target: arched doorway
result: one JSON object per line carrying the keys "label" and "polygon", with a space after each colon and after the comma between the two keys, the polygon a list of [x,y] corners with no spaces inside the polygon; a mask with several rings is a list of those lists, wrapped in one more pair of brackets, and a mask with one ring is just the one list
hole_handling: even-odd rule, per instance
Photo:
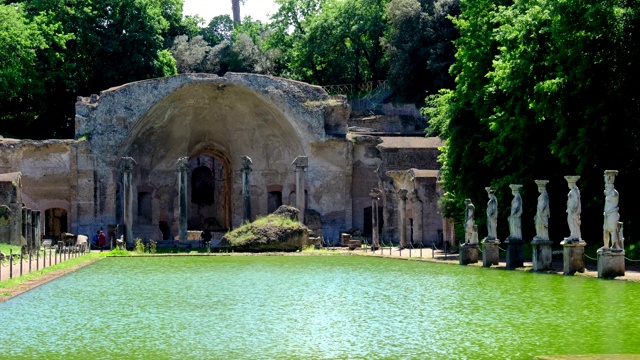
{"label": "arched doorway", "polygon": [[226,231],[230,226],[230,165],[227,157],[215,150],[206,148],[198,151],[196,155],[191,156],[189,160],[189,183],[188,199],[189,209],[188,228],[194,230]]}
{"label": "arched doorway", "polygon": [[44,236],[48,238],[56,239],[60,239],[63,232],[68,232],[67,222],[68,220],[67,212],[65,209],[57,208],[52,208],[45,210],[45,232]]}

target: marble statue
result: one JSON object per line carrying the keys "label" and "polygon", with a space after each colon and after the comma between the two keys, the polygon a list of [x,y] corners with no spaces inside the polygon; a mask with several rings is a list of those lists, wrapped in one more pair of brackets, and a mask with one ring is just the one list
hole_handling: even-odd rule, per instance
{"label": "marble statue", "polygon": [[473,233],[470,242],[470,244],[478,244],[478,227],[479,226],[475,225],[473,227]]}
{"label": "marble statue", "polygon": [[523,186],[518,184],[512,184],[508,186],[512,189],[512,194],[514,197],[511,203],[511,213],[508,218],[510,234],[509,238],[516,239],[522,239],[521,221],[522,209],[522,199],[518,190]]}
{"label": "marble statue", "polygon": [[474,214],[475,208],[470,199],[466,199],[465,202],[466,207],[465,218],[465,243],[470,243],[473,239],[475,221],[474,220]]}
{"label": "marble statue", "polygon": [[567,204],[567,220],[570,231],[570,235],[567,240],[577,241],[581,240],[581,235],[580,226],[581,222],[580,218],[581,212],[581,206],[580,193],[576,183],[579,180],[580,176],[565,176],[569,189]]}
{"label": "marble statue", "polygon": [[497,208],[499,204],[495,195],[495,189],[488,187],[484,187],[487,192],[489,199],[486,212],[487,216],[487,225],[488,235],[486,240],[491,241],[497,239],[497,224],[498,212]]}
{"label": "marble statue", "polygon": [[538,198],[536,214],[534,218],[535,227],[536,231],[536,235],[534,239],[541,240],[549,240],[549,234],[548,230],[550,213],[549,198],[548,194],[546,190],[546,186],[549,181],[547,180],[535,180],[535,182],[538,186],[538,190],[540,194]]}
{"label": "marble statue", "polygon": [[617,250],[623,249],[619,241],[619,219],[620,219],[618,203],[619,203],[619,194],[614,187],[615,176],[617,175],[618,171],[614,170],[607,170],[604,172],[605,188],[604,193],[605,197],[603,235],[604,249],[609,249],[611,242],[611,248]]}

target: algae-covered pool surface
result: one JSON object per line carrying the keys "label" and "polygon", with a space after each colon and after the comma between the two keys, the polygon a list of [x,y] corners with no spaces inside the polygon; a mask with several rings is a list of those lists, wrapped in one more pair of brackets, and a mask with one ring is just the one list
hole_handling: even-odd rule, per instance
{"label": "algae-covered pool surface", "polygon": [[542,355],[640,354],[640,284],[427,263],[351,256],[231,256],[218,257],[109,258],[0,304],[0,359],[446,359],[530,359]]}

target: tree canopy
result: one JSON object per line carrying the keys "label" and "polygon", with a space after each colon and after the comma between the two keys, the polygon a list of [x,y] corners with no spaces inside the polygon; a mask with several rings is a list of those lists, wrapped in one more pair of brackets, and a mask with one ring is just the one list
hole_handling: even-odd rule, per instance
{"label": "tree canopy", "polygon": [[[427,99],[426,113],[431,116],[430,132],[446,138],[447,146],[443,155],[445,187],[447,191],[447,213],[460,219],[463,199],[472,197],[477,203],[486,199],[485,186],[494,185],[503,199],[511,197],[505,186],[510,183],[524,183],[524,203],[534,204],[536,195],[534,179],[550,179],[549,189],[555,214],[563,214],[567,188],[563,175],[581,175],[580,187],[583,201],[583,234],[599,234],[601,228],[603,173],[607,168],[621,170],[616,185],[625,199],[620,205],[626,235],[634,232],[633,205],[640,197],[630,186],[638,174],[639,121],[638,72],[634,70],[639,58],[638,30],[640,3],[614,0],[521,0],[515,1],[463,0],[461,4],[461,15],[454,20],[461,37],[456,42],[456,61],[450,71],[457,81],[455,89]],[[555,233],[566,232],[566,222],[559,217],[551,224]],[[527,236],[533,236],[532,222],[524,222]],[[533,205],[523,216],[532,218]]]}

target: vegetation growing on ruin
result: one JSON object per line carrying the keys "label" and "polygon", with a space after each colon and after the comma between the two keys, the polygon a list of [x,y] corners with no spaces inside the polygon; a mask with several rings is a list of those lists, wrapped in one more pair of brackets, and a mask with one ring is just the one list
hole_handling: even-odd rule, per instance
{"label": "vegetation growing on ruin", "polygon": [[289,241],[302,235],[308,230],[303,224],[296,220],[284,215],[271,214],[260,218],[251,223],[246,223],[230,232],[225,235],[222,240],[225,245],[228,245],[239,251],[290,251],[301,250],[304,244],[297,241]]}

